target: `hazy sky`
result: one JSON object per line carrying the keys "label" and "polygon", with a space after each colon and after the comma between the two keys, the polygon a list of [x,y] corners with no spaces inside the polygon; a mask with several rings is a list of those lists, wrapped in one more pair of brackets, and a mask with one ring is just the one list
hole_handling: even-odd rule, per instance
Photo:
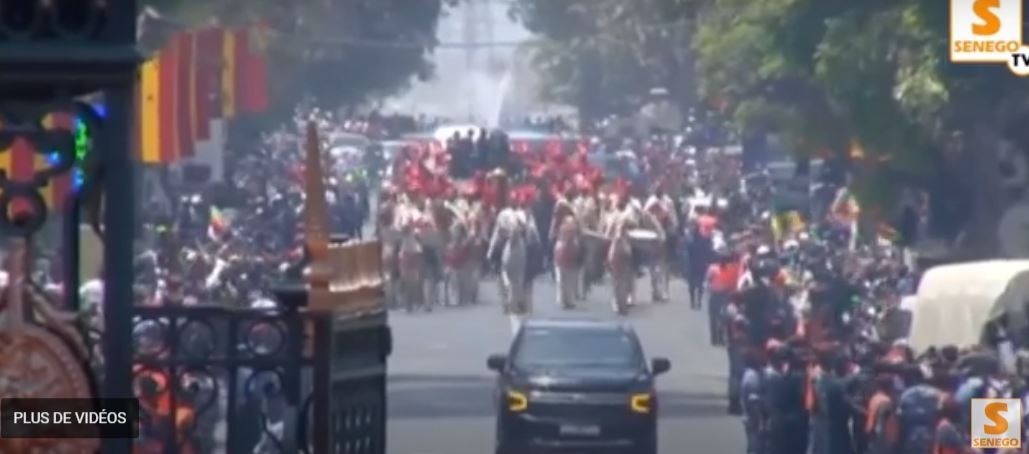
{"label": "hazy sky", "polygon": [[[499,110],[504,99],[513,95],[502,87],[514,85],[511,80],[505,81],[504,75],[489,71],[487,60],[489,52],[505,66],[509,65],[515,47],[508,46],[478,49],[477,64],[469,71],[466,67],[466,49],[447,47],[445,43],[463,43],[465,38],[464,30],[467,2],[477,0],[466,0],[449,10],[439,25],[437,37],[445,45],[435,50],[436,76],[432,81],[416,84],[407,92],[388,102],[386,106],[414,113],[423,113],[446,116],[460,120],[469,120],[469,116],[475,117],[477,122],[489,122]],[[492,16],[493,26],[492,41],[504,43],[520,42],[529,38],[529,32],[507,17],[507,2],[502,0],[478,0],[485,9],[482,14]],[[479,36],[480,42],[490,38]]]}

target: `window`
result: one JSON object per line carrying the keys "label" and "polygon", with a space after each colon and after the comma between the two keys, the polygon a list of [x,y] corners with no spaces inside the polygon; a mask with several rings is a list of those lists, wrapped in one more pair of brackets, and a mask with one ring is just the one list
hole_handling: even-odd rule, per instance
{"label": "window", "polygon": [[513,355],[513,364],[515,368],[526,370],[545,368],[564,368],[595,367],[625,369],[642,369],[644,363],[641,350],[636,339],[631,334],[615,328],[538,328],[525,328]]}

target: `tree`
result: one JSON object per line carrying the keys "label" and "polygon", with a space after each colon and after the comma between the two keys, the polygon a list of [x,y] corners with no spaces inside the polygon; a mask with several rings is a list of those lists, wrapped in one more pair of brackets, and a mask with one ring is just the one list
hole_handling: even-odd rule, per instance
{"label": "tree", "polygon": [[282,1],[262,0],[213,0],[206,2],[178,0],[147,0],[146,4],[179,21],[184,27],[199,26],[213,22],[228,24],[242,23],[265,18],[272,30],[269,51],[273,105],[279,114],[288,115],[299,100],[309,98],[322,107],[333,109],[345,104],[354,104],[403,89],[414,77],[425,78],[432,76],[432,64],[428,57],[436,45],[436,27],[446,5],[453,4],[457,0],[385,0],[375,1],[345,0],[330,2],[311,0]]}
{"label": "tree", "polygon": [[648,91],[655,86],[666,87],[684,108],[693,103],[692,65],[689,47],[680,45],[687,41],[692,23],[690,9],[682,7],[691,0],[642,0],[631,2],[620,0],[514,0],[509,14],[538,36],[534,51],[534,60],[543,77],[543,96],[577,106],[583,118],[594,118],[611,114],[625,114],[637,108]]}
{"label": "tree", "polygon": [[947,63],[947,11],[937,2],[921,0],[847,2],[843,0],[713,0],[694,39],[702,94],[735,99],[733,111],[740,125],[768,124],[789,138],[799,152],[849,154],[857,147],[866,155],[861,176],[865,203],[886,212],[896,198],[897,181],[928,189],[936,201],[936,222],[943,234],[955,235],[963,229],[983,247],[1001,208],[996,150],[1009,131],[1004,126],[1024,114],[1028,89],[1002,67],[965,67]]}

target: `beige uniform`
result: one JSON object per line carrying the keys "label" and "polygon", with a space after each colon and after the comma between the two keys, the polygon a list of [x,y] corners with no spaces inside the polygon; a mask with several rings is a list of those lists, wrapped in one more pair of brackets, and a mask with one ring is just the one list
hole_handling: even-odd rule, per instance
{"label": "beige uniform", "polygon": [[500,291],[500,296],[505,308],[509,313],[520,314],[527,314],[531,312],[531,282],[526,274],[527,269],[528,249],[530,242],[534,241],[538,242],[539,238],[533,219],[525,210],[514,208],[505,208],[498,215],[487,253],[491,257],[497,252],[497,248],[501,248]]}
{"label": "beige uniform", "polygon": [[633,300],[635,277],[632,261],[632,252],[630,240],[623,232],[612,239],[606,258],[611,275],[613,287],[613,296],[612,307],[615,312],[622,313],[634,304]]}
{"label": "beige uniform", "polygon": [[652,256],[648,264],[648,273],[651,277],[652,297],[655,302],[663,302],[668,300],[670,281],[670,268],[675,252],[668,250],[667,236],[676,230],[678,224],[673,203],[670,198],[651,196],[644,208],[644,224],[649,225],[651,230],[658,231],[660,243],[657,250],[651,252]]}
{"label": "beige uniform", "polygon": [[558,289],[557,296],[557,301],[560,306],[566,308],[572,307],[579,292],[579,285],[582,281],[579,255],[582,251],[581,244],[581,238],[578,225],[573,218],[566,218],[558,230],[553,252],[555,276]]}

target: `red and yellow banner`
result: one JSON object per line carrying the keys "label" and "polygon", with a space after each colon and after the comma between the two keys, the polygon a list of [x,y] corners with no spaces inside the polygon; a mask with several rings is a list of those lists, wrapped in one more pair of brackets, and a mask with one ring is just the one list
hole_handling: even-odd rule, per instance
{"label": "red and yellow banner", "polygon": [[264,48],[267,41],[267,29],[261,24],[232,29],[216,27],[176,34],[163,49],[141,66],[136,102],[137,120],[134,143],[138,145],[141,162],[149,164],[166,164],[194,154],[197,142],[210,139],[212,119],[232,119],[241,114],[256,114],[266,111],[269,106],[267,87],[268,71]]}

